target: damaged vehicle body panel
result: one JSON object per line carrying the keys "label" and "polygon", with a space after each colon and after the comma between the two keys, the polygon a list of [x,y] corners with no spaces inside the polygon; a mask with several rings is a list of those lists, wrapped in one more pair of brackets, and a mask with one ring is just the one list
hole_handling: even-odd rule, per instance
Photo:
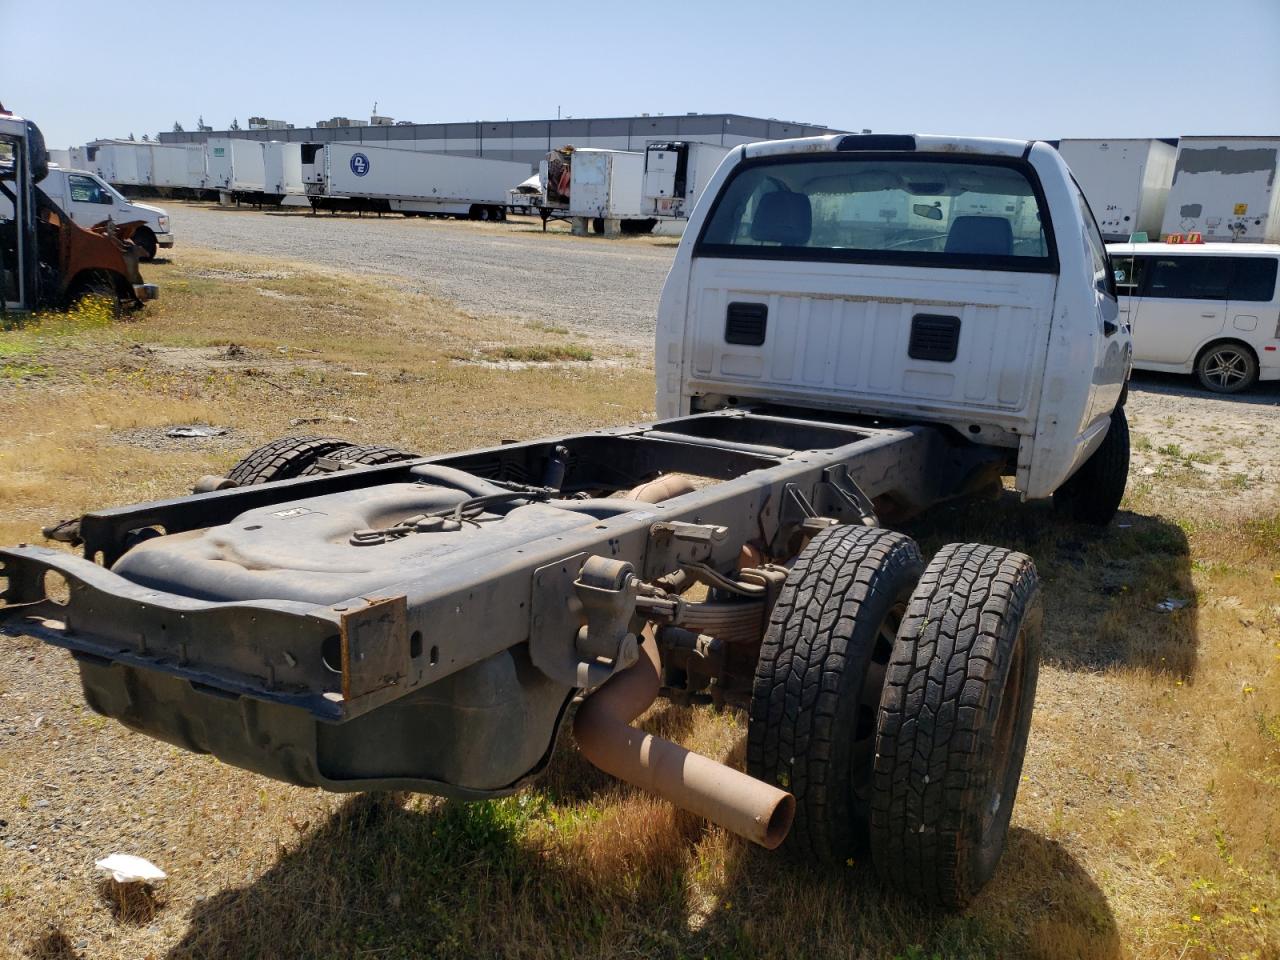
{"label": "damaged vehicle body panel", "polygon": [[6,309],[29,311],[42,308],[61,309],[87,295],[103,296],[125,306],[137,306],[158,296],[157,286],[145,283],[138,270],[139,250],[130,238],[142,221],[116,225],[109,220],[89,229],[80,226],[37,185],[48,173],[48,153],[36,124],[0,110],[0,280]]}

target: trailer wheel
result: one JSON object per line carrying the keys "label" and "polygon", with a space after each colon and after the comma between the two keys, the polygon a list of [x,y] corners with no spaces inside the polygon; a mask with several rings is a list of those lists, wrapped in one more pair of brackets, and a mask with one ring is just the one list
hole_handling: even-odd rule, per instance
{"label": "trailer wheel", "polygon": [[980,543],[945,546],[928,566],[916,588],[898,632],[881,699],[876,737],[870,827],[872,861],[883,879],[918,902],[959,909],[990,879],[1001,856],[1022,768],[1035,694],[1042,615],[1036,570],[1029,556]]}
{"label": "trailer wheel", "polygon": [[1117,512],[1126,488],[1130,457],[1130,440],[1126,414],[1123,406],[1117,406],[1112,412],[1110,425],[1102,443],[1089,458],[1053,495],[1054,508],[1063,516],[1075,522],[1101,526],[1108,524]]}
{"label": "trailer wheel", "polygon": [[924,565],[917,545],[909,537],[877,528],[842,526],[823,531],[810,541],[791,568],[770,617],[756,669],[750,708],[747,767],[752,776],[791,791],[798,802],[795,822],[787,842],[796,854],[839,862],[866,849],[876,720],[882,684],[899,622]]}
{"label": "trailer wheel", "polygon": [[317,459],[334,451],[351,445],[349,440],[304,436],[288,436],[264,445],[250,452],[225,475],[238,486],[248,486],[294,478],[302,475]]}
{"label": "trailer wheel", "polygon": [[341,447],[314,459],[303,471],[301,475],[316,475],[326,472],[319,467],[320,458],[342,462],[348,462],[363,465],[381,465],[418,458],[418,454],[383,445],[360,445],[354,444]]}

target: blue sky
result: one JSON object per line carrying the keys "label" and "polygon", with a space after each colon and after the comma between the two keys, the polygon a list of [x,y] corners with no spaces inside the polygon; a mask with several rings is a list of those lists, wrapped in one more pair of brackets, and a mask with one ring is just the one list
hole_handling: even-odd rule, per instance
{"label": "blue sky", "polygon": [[376,99],[380,113],[421,122],[518,119],[631,115],[635,113],[728,112],[821,123],[844,129],[1050,138],[1280,133],[1280,0],[882,0],[583,3],[434,3],[310,0],[306,3],[167,0],[121,6],[72,0],[0,0],[0,102],[40,124],[51,146],[171,129],[175,119],[192,129],[199,114],[218,129],[254,114],[284,119],[303,127],[334,115],[366,117]]}

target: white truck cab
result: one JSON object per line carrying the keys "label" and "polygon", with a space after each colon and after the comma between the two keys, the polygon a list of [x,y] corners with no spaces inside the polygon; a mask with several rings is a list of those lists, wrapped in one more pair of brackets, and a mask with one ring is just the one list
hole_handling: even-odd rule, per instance
{"label": "white truck cab", "polygon": [[143,226],[136,230],[131,238],[141,250],[144,259],[154,259],[158,248],[170,248],[175,244],[169,217],[163,208],[130,200],[96,174],[88,171],[58,168],[51,165],[48,174],[37,186],[82,227],[90,228],[109,219],[119,225],[133,221],[143,221]]}
{"label": "white truck cab", "polygon": [[[694,208],[661,296],[656,347],[657,413],[666,418],[735,405],[775,404],[944,425],[969,442],[1007,448],[1009,469],[1023,498],[1047,498],[1081,471],[1076,487],[1103,482],[1083,468],[1111,433],[1127,467],[1127,433],[1122,406],[1132,358],[1130,331],[1122,321],[1106,248],[1088,206],[1059,153],[1043,142],[929,136],[831,135],[737,146],[727,155]],[[1124,475],[1107,480],[1109,507],[1085,506],[1081,518],[1110,519],[1123,491]],[[1120,470],[1118,450],[1105,454],[1111,475]]]}

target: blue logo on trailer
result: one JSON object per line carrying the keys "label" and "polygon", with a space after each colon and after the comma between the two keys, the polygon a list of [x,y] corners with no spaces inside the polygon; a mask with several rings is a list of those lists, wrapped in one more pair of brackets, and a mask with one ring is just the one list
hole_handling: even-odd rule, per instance
{"label": "blue logo on trailer", "polygon": [[362,153],[358,152],[353,154],[350,160],[350,168],[353,174],[359,177],[366,176],[370,169],[370,162],[367,156]]}

